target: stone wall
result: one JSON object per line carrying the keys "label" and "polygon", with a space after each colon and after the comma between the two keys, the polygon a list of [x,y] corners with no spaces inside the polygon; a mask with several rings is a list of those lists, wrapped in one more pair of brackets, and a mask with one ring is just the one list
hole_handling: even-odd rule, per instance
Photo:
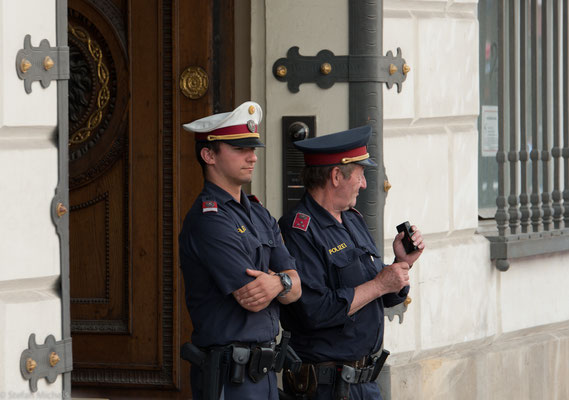
{"label": "stone wall", "polygon": [[32,46],[38,46],[42,39],[48,39],[51,45],[55,46],[55,1],[31,0],[26,2],[10,1],[0,1],[0,98],[0,354],[0,398],[55,398],[61,394],[62,386],[60,377],[54,384],[49,384],[43,379],[38,382],[38,392],[31,394],[28,381],[22,378],[20,371],[20,355],[28,346],[28,337],[35,332],[37,344],[43,344],[49,333],[61,341],[61,304],[57,288],[59,280],[60,269],[59,240],[51,219],[51,204],[57,184],[58,162],[55,140],[57,119],[56,110],[56,83],[44,90],[38,82],[32,84],[32,94],[26,94],[23,82],[18,78],[15,68],[16,53],[23,47],[25,34],[31,34]]}

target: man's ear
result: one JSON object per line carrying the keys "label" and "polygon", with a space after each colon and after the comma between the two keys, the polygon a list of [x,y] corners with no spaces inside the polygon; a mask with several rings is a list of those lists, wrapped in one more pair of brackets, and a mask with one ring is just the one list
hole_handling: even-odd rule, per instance
{"label": "man's ear", "polygon": [[343,176],[339,167],[338,168],[337,166],[333,168],[330,173],[331,183],[333,187],[338,187],[340,183],[340,179],[344,177]]}
{"label": "man's ear", "polygon": [[200,155],[206,164],[211,165],[215,164],[215,153],[213,150],[206,147],[203,147],[200,151]]}

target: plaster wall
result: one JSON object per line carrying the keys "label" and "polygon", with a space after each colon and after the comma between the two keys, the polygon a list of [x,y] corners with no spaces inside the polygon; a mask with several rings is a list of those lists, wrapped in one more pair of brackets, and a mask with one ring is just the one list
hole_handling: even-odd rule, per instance
{"label": "plaster wall", "polygon": [[51,45],[55,47],[55,1],[37,0],[25,1],[5,0],[0,2],[0,194],[2,201],[0,212],[0,311],[0,398],[61,398],[62,386],[60,377],[54,384],[49,384],[43,379],[38,382],[38,392],[31,393],[28,382],[22,378],[20,371],[20,355],[28,346],[28,337],[35,332],[37,344],[43,344],[48,334],[53,334],[57,340],[61,340],[61,304],[57,288],[60,270],[59,240],[51,219],[51,203],[57,183],[58,164],[57,149],[55,144],[57,116],[56,84],[52,83],[47,89],[43,89],[38,82],[33,83],[31,95],[25,92],[23,83],[16,74],[15,60],[18,50],[23,48],[25,34],[31,34],[32,46],[38,46],[41,39],[48,39]]}

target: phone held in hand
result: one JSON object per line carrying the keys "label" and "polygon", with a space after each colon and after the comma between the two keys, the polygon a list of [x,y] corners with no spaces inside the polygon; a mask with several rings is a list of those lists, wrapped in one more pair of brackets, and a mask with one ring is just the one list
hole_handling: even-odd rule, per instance
{"label": "phone held in hand", "polygon": [[396,228],[399,234],[399,232],[404,232],[404,237],[402,238],[402,242],[405,250],[407,254],[417,250],[419,249],[417,247],[413,245],[413,242],[411,238],[413,233],[409,221],[405,221],[396,227]]}

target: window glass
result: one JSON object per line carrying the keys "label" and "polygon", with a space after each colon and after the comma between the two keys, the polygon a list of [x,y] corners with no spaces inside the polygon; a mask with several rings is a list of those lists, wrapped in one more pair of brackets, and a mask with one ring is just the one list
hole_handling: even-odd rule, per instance
{"label": "window glass", "polygon": [[498,53],[498,1],[492,0],[480,0],[478,5],[480,35],[479,46],[479,57],[480,113],[478,121],[479,137],[478,168],[479,175],[478,180],[478,199],[479,215],[483,218],[493,218],[496,210],[496,199],[498,195],[498,169],[496,159],[496,154],[498,147],[498,90],[499,76]]}

